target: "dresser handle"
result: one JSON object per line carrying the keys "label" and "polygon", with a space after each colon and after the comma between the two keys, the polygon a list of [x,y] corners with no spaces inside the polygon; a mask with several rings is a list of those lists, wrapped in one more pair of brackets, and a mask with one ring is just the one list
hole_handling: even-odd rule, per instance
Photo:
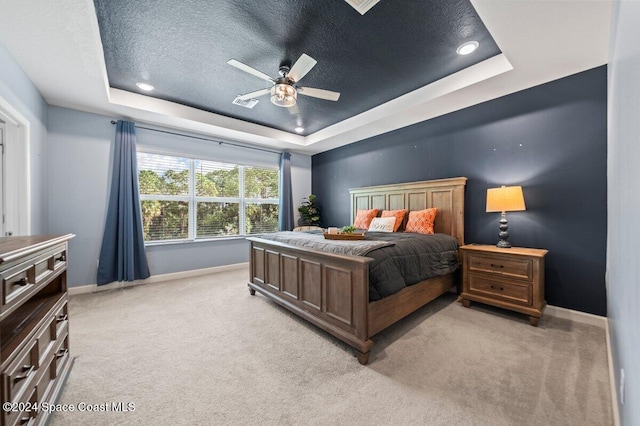
{"label": "dresser handle", "polygon": [[35,418],[30,416],[28,417],[22,417],[20,420],[20,424],[28,424],[26,425],[32,424]]}
{"label": "dresser handle", "polygon": [[491,267],[498,268],[504,268],[504,265],[500,264],[501,265],[494,264],[490,264]]}
{"label": "dresser handle", "polygon": [[35,368],[35,365],[24,365],[22,370],[27,372],[23,375],[19,375],[14,378],[14,382],[17,382],[24,379],[28,378],[33,372]]}
{"label": "dresser handle", "polygon": [[67,320],[68,318],[68,314],[59,314],[56,319],[56,322],[62,322]]}
{"label": "dresser handle", "polygon": [[504,288],[502,287],[497,287],[493,285],[490,285],[490,288],[496,290],[494,289],[499,289],[500,291],[504,291]]}
{"label": "dresser handle", "polygon": [[68,348],[62,348],[64,349],[60,349],[56,354],[56,357],[59,358],[61,358],[68,354],[69,351]]}
{"label": "dresser handle", "polygon": [[22,277],[21,279],[15,282],[17,284],[21,286],[25,286],[25,285],[29,284],[28,279],[27,277]]}
{"label": "dresser handle", "polygon": [[58,261],[63,262],[67,261],[66,260],[66,258],[64,254],[60,254],[62,255],[59,257]]}

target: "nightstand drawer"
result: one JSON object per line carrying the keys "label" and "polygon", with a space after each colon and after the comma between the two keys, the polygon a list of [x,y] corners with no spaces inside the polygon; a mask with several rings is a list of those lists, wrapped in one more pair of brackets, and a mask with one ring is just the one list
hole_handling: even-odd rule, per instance
{"label": "nightstand drawer", "polygon": [[532,289],[530,285],[522,285],[496,280],[474,275],[468,276],[469,284],[469,288],[470,292],[493,298],[498,298],[512,303],[516,303],[526,305],[531,305],[532,299]]}
{"label": "nightstand drawer", "polygon": [[507,259],[496,256],[486,256],[478,254],[468,254],[469,263],[468,267],[469,271],[499,274],[520,279],[531,281],[533,277],[532,268],[532,260],[528,259],[523,259],[513,258]]}

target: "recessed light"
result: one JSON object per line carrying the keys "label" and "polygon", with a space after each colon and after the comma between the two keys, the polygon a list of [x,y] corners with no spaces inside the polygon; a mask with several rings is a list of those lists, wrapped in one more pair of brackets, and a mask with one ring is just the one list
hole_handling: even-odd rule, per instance
{"label": "recessed light", "polygon": [[305,129],[303,127],[299,126],[294,129],[297,133],[302,133]]}
{"label": "recessed light", "polygon": [[460,55],[467,55],[473,52],[478,48],[479,44],[477,41],[471,41],[464,43],[457,48],[456,52]]}
{"label": "recessed light", "polygon": [[154,90],[154,86],[148,83],[143,82],[139,82],[135,85],[140,89],[146,91],[150,91]]}

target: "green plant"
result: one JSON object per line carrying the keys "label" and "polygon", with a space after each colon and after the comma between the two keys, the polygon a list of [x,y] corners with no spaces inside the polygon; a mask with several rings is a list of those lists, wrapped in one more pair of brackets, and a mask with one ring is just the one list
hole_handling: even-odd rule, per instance
{"label": "green plant", "polygon": [[300,214],[300,218],[304,225],[319,226],[320,222],[320,212],[318,206],[313,202],[316,198],[315,194],[310,194],[305,200],[302,205],[298,207],[298,211]]}
{"label": "green plant", "polygon": [[344,233],[353,233],[358,229],[351,225],[348,226],[346,226],[342,227],[341,232]]}

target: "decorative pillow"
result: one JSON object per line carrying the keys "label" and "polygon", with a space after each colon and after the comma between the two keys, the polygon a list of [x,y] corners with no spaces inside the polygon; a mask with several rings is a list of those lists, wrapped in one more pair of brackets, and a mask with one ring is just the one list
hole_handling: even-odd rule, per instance
{"label": "decorative pillow", "polygon": [[431,208],[429,209],[409,212],[409,216],[407,224],[404,232],[410,232],[424,234],[434,234],[434,223],[438,208]]}
{"label": "decorative pillow", "polygon": [[393,233],[397,231],[401,225],[403,220],[406,213],[406,209],[403,209],[399,210],[383,210],[381,216],[382,218],[389,217],[395,217],[395,222],[393,230]]}
{"label": "decorative pillow", "polygon": [[353,226],[359,229],[363,229],[367,230],[371,222],[377,215],[379,209],[373,209],[369,210],[357,210],[355,220]]}
{"label": "decorative pillow", "polygon": [[394,232],[394,228],[396,220],[396,218],[392,217],[375,217],[371,222],[368,231],[375,232]]}

